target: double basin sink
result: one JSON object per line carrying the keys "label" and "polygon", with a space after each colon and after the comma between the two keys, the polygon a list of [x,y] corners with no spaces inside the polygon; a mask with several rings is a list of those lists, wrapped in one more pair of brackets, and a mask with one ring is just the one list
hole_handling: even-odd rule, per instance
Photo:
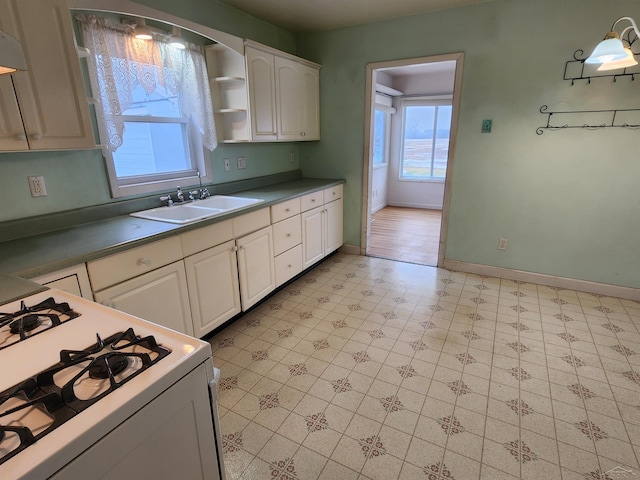
{"label": "double basin sink", "polygon": [[134,217],[176,224],[186,224],[244,209],[265,201],[260,199],[219,195],[215,195],[205,199],[196,201],[169,206],[159,207],[129,214]]}

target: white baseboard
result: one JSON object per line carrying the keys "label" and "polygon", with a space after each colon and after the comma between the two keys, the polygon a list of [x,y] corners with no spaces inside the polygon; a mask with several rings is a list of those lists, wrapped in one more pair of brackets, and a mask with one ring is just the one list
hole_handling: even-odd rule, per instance
{"label": "white baseboard", "polygon": [[640,301],[640,289],[569,278],[510,269],[466,262],[445,259],[443,267],[448,270],[459,271],[463,272],[521,281],[572,290],[598,294],[614,297]]}
{"label": "white baseboard", "polygon": [[409,208],[426,209],[435,210],[442,210],[444,205],[440,204],[426,205],[427,204],[404,203],[399,203],[393,202],[395,203],[388,203],[388,206],[400,207]]}

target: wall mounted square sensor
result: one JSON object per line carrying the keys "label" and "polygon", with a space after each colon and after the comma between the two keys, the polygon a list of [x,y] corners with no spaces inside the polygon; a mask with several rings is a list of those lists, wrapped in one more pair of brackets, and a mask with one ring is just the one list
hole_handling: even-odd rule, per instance
{"label": "wall mounted square sensor", "polygon": [[482,133],[491,133],[492,125],[492,119],[484,119],[482,122]]}

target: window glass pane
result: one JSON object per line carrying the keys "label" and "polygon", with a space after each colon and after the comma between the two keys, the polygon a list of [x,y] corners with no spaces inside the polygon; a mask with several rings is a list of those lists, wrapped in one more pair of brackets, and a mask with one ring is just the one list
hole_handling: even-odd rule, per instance
{"label": "window glass pane", "polygon": [[122,146],[113,153],[114,164],[118,178],[142,175],[149,175],[191,169],[191,161],[188,154],[185,124],[173,123],[126,122]]}
{"label": "window glass pane", "polygon": [[135,86],[132,92],[133,101],[131,106],[124,111],[124,115],[163,117],[179,118],[181,115],[177,94],[169,92],[163,85],[157,85],[155,91],[149,94],[144,89],[140,84]]}
{"label": "window glass pane", "polygon": [[439,106],[437,113],[437,121],[435,145],[434,160],[433,177],[444,178],[446,174],[451,121],[452,111],[452,106]]}
{"label": "window glass pane", "polygon": [[413,179],[430,178],[445,178],[448,156],[448,150],[452,111],[452,105],[405,105],[403,109],[404,119],[404,129],[401,177]]}
{"label": "window glass pane", "polygon": [[378,165],[386,163],[386,155],[387,149],[386,142],[387,138],[386,131],[386,114],[381,110],[376,109],[374,119],[374,131],[373,138],[374,142],[373,147],[373,165]]}
{"label": "window glass pane", "polygon": [[436,106],[406,106],[404,109],[404,132],[403,145],[402,176],[411,178],[432,177],[431,167],[431,163],[433,151],[433,134]]}

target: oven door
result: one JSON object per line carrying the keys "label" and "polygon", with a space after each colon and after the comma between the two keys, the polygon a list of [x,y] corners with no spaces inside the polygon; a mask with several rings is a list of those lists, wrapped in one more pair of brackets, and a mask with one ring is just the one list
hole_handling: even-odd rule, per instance
{"label": "oven door", "polygon": [[95,478],[119,480],[129,478],[155,480],[163,478],[221,480],[215,437],[206,364],[202,364],[128,419],[50,478],[57,480],[75,480],[83,478]]}

